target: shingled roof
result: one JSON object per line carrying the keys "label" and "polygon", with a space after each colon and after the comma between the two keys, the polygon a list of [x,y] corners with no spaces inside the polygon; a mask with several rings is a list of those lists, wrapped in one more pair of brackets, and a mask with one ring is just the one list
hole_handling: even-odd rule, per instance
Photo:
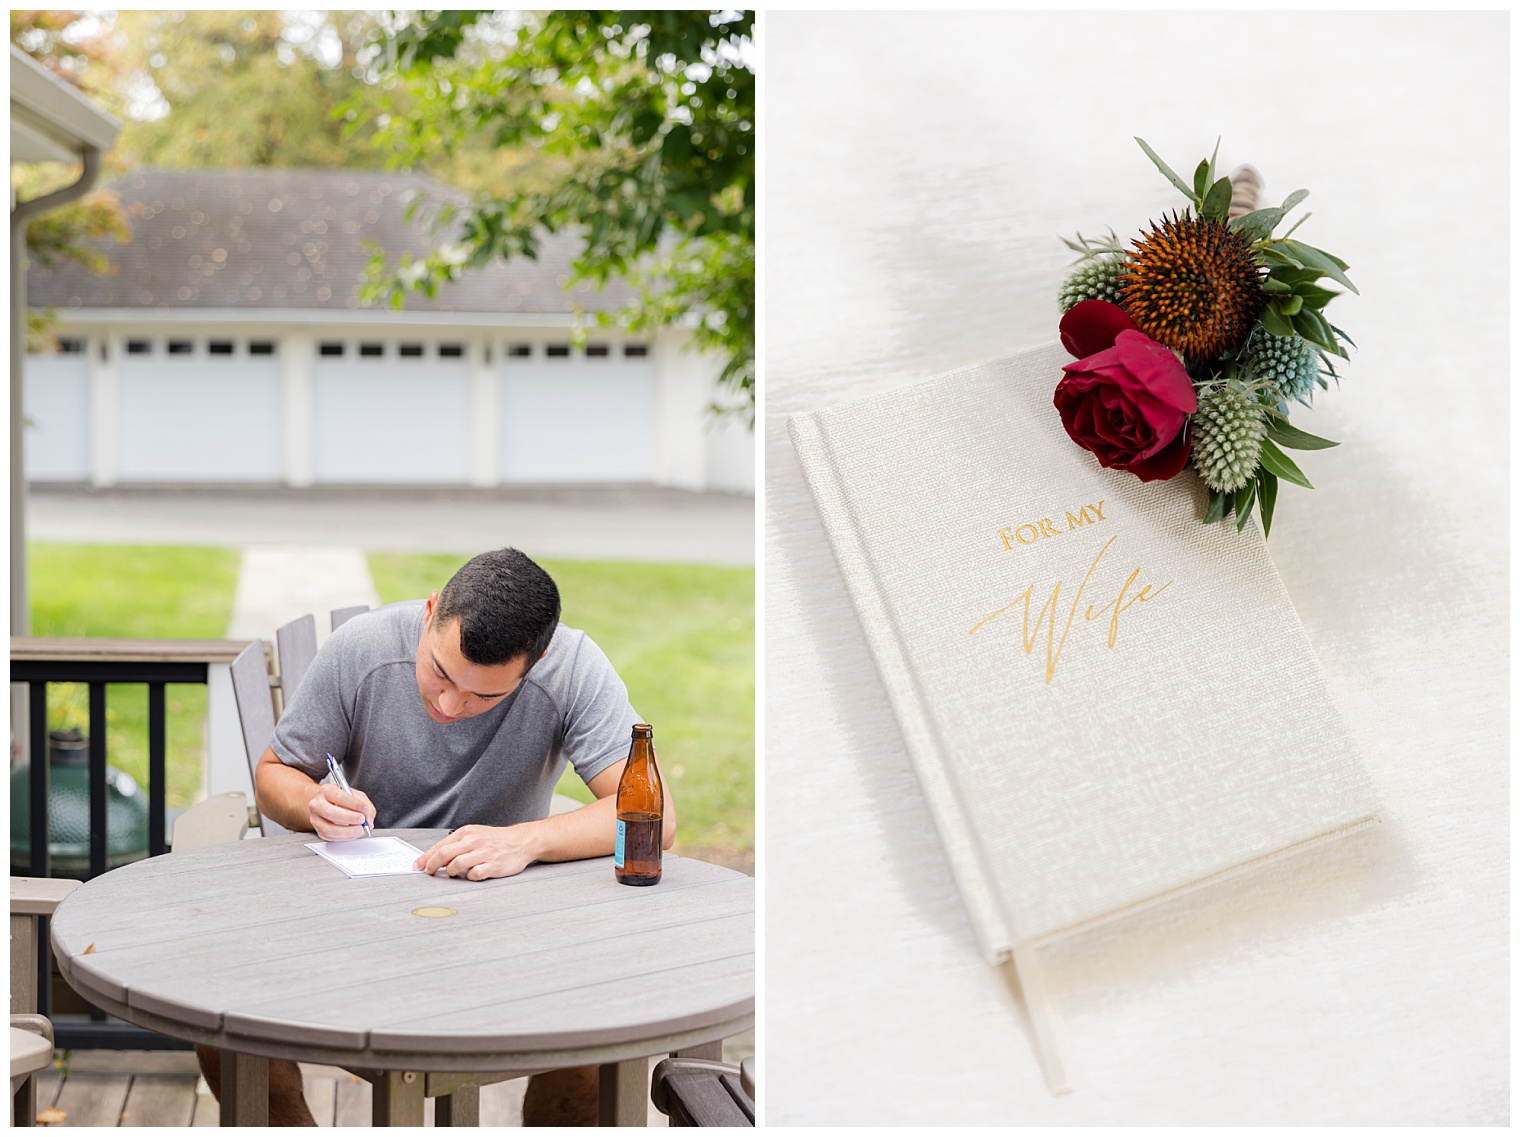
{"label": "shingled roof", "polygon": [[[103,245],[116,272],[97,276],[75,266],[28,272],[28,302],[35,307],[172,311],[187,309],[360,310],[359,283],[372,254],[363,242],[373,241],[391,255],[423,252],[430,244],[419,225],[404,218],[410,194],[421,190],[433,201],[461,200],[459,193],[425,176],[379,172],[259,168],[234,170],[136,170],[112,184],[131,220],[132,241]],[[544,238],[536,261],[521,257],[469,272],[434,298],[409,294],[406,309],[435,312],[550,314],[614,309],[626,301],[627,291],[612,283],[599,294],[587,285],[564,291],[577,241],[560,234]]]}

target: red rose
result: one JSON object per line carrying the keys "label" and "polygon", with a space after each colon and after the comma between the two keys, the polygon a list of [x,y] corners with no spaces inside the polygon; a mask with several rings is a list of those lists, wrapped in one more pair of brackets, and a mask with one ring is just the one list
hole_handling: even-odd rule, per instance
{"label": "red rose", "polygon": [[1144,481],[1169,479],[1179,473],[1187,463],[1192,443],[1185,428],[1186,416],[1197,411],[1196,392],[1182,362],[1171,350],[1142,334],[1119,306],[1096,300],[1076,304],[1060,322],[1062,344],[1079,359],[1063,368],[1065,375],[1056,388],[1054,402],[1068,435],[1080,446],[1094,453],[1103,467],[1129,471]]}

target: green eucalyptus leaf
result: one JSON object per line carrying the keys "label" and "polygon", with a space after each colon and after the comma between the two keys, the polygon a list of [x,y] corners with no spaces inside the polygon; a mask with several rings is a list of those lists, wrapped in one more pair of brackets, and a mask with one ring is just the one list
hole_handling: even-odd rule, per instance
{"label": "green eucalyptus leaf", "polygon": [[1343,270],[1349,270],[1349,264],[1338,257],[1322,249],[1311,246],[1324,257]]}
{"label": "green eucalyptus leaf", "polygon": [[1288,252],[1282,248],[1281,241],[1263,247],[1260,251],[1261,258],[1274,266],[1301,270],[1304,266]]}
{"label": "green eucalyptus leaf", "polygon": [[1204,524],[1212,524],[1222,519],[1225,513],[1226,501],[1231,495],[1209,488],[1209,507],[1204,520]]}
{"label": "green eucalyptus leaf", "polygon": [[1285,416],[1278,415],[1274,412],[1266,417],[1265,426],[1267,436],[1279,446],[1303,450],[1318,450],[1338,446],[1339,443],[1316,436],[1292,426],[1287,421]]}
{"label": "green eucalyptus leaf", "polygon": [[1292,255],[1307,267],[1321,268],[1327,275],[1353,292],[1359,294],[1356,288],[1345,274],[1346,265],[1315,247],[1306,245],[1301,242],[1285,239],[1282,243]]}
{"label": "green eucalyptus leaf", "polygon": [[1280,314],[1276,307],[1277,300],[1274,300],[1264,309],[1260,318],[1263,328],[1271,334],[1279,336],[1290,336],[1295,334],[1291,321]]}
{"label": "green eucalyptus leaf", "polygon": [[1284,235],[1282,239],[1286,239],[1292,235],[1303,223],[1313,216],[1312,211],[1302,216]]}
{"label": "green eucalyptus leaf", "polygon": [[1260,454],[1260,466],[1280,478],[1310,489],[1314,488],[1294,462],[1289,458],[1269,439],[1263,439]]}
{"label": "green eucalyptus leaf", "polygon": [[1195,171],[1193,185],[1195,197],[1201,198],[1208,186],[1211,173],[1211,167],[1208,159],[1203,159]]}
{"label": "green eucalyptus leaf", "polygon": [[1354,341],[1350,336],[1337,326],[1330,325],[1331,329],[1335,332],[1338,337],[1355,347],[1357,346]]}
{"label": "green eucalyptus leaf", "polygon": [[1237,532],[1241,532],[1249,519],[1256,497],[1256,486],[1254,481],[1246,486],[1244,500],[1236,502],[1236,526]]}
{"label": "green eucalyptus leaf", "polygon": [[1253,211],[1237,218],[1230,222],[1232,228],[1245,240],[1249,242],[1262,239],[1270,235],[1273,229],[1281,220],[1283,215],[1282,210],[1275,207]]}
{"label": "green eucalyptus leaf", "polygon": [[1312,308],[1304,308],[1299,311],[1291,314],[1295,330],[1309,342],[1338,353],[1340,349],[1333,332],[1322,316]]}
{"label": "green eucalyptus leaf", "polygon": [[1221,222],[1227,218],[1233,191],[1233,186],[1228,178],[1222,177],[1215,181],[1204,198],[1199,210],[1204,217]]}
{"label": "green eucalyptus leaf", "polygon": [[1310,191],[1306,189],[1299,189],[1290,194],[1284,201],[1281,209],[1284,214],[1290,211],[1308,196]]}
{"label": "green eucalyptus leaf", "polygon": [[1310,322],[1304,316],[1304,312],[1292,318],[1294,325],[1295,333],[1306,342],[1321,352],[1338,353],[1338,348],[1334,345],[1321,342],[1317,333]]}
{"label": "green eucalyptus leaf", "polygon": [[1325,275],[1320,269],[1291,267],[1286,265],[1279,265],[1270,270],[1270,276],[1291,286],[1294,291],[1298,291],[1298,286],[1316,281]]}
{"label": "green eucalyptus leaf", "polygon": [[1261,280],[1261,289],[1269,295],[1287,296],[1294,293],[1293,287],[1275,276],[1269,275]]}
{"label": "green eucalyptus leaf", "polygon": [[1278,309],[1281,315],[1290,317],[1298,313],[1303,307],[1303,300],[1301,296],[1294,294],[1280,302]]}
{"label": "green eucalyptus leaf", "polygon": [[1321,310],[1333,298],[1344,293],[1308,284],[1296,286],[1293,290],[1295,294],[1303,298],[1305,304],[1317,310]]}
{"label": "green eucalyptus leaf", "polygon": [[1143,139],[1135,135],[1135,140],[1164,176],[1191,201],[1197,203],[1201,197],[1175,173]]}
{"label": "green eucalyptus leaf", "polygon": [[1260,510],[1264,537],[1269,537],[1277,493],[1278,483],[1276,476],[1264,469],[1258,468],[1257,475],[1258,496],[1261,504]]}

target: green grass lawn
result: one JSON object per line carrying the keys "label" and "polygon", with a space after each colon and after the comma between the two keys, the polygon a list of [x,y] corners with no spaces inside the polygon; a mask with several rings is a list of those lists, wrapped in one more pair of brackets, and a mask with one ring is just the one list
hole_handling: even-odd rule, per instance
{"label": "green grass lawn", "polygon": [[[51,544],[34,542],[28,546],[33,635],[43,636],[146,638],[223,638],[230,617],[240,557],[234,549]],[[198,684],[171,684],[166,687],[166,736],[167,800],[171,809],[192,805],[200,790],[206,711],[206,687]],[[147,697],[145,684],[109,684],[107,690],[107,761],[147,786]],[[81,684],[49,685],[49,730],[76,727],[88,733],[87,688]]]}
{"label": "green grass lawn", "polygon": [[[628,686],[632,705],[653,727],[660,764],[679,806],[677,848],[752,851],[754,838],[754,570],[702,566],[548,560],[541,562],[560,586],[565,623],[585,630],[604,650]],[[370,554],[370,567],[383,602],[424,597],[442,587],[467,556],[410,554]],[[582,800],[592,799],[582,782],[568,769],[559,790]]]}

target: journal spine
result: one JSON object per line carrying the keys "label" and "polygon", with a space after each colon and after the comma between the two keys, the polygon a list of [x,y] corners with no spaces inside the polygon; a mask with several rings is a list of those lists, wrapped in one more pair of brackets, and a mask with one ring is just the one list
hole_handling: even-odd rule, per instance
{"label": "journal spine", "polygon": [[944,760],[941,744],[920,692],[890,609],[884,600],[869,552],[864,546],[849,496],[839,473],[824,423],[816,412],[790,416],[787,427],[857,614],[864,630],[973,927],[981,951],[992,964],[1010,961],[1015,940],[983,865],[979,845]]}

